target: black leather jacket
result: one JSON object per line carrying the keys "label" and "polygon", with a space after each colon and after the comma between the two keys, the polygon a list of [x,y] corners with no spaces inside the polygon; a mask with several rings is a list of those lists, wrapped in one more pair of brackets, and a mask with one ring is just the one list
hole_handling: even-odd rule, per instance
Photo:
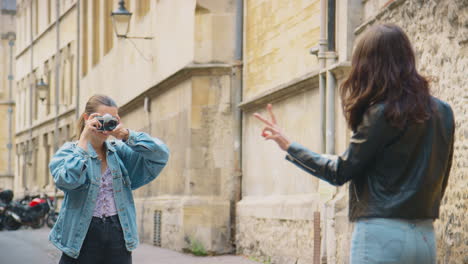
{"label": "black leather jacket", "polygon": [[430,119],[423,123],[415,123],[408,126],[403,130],[392,127],[386,120],[384,113],[385,106],[382,104],[373,106],[368,109],[356,131],[352,136],[347,150],[342,156],[330,156],[317,154],[296,143],[292,143],[288,150],[287,159],[306,171],[321,179],[338,186],[350,181],[349,192],[349,217],[351,221],[361,218],[376,218],[433,219],[438,218],[440,203],[446,188],[453,156],[454,130],[454,119],[452,110],[448,104],[436,98],[432,98],[435,106],[435,113]]}

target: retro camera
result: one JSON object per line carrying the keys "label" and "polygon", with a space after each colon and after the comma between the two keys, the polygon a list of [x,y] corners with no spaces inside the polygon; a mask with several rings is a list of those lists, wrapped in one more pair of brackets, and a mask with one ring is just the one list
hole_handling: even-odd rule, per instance
{"label": "retro camera", "polygon": [[118,119],[115,117],[109,114],[104,114],[106,115],[94,117],[101,123],[101,127],[98,127],[97,130],[100,131],[112,131],[116,128],[119,123]]}

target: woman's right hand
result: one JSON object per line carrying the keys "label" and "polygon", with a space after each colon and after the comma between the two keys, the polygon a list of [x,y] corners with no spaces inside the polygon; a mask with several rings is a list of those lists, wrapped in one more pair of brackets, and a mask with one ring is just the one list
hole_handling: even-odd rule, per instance
{"label": "woman's right hand", "polygon": [[282,131],[282,130],[277,124],[275,115],[273,114],[272,105],[268,103],[267,107],[267,111],[269,112],[271,119],[271,121],[264,117],[258,113],[254,113],[254,117],[255,117],[261,121],[266,125],[263,130],[262,133],[262,137],[263,137],[267,140],[274,140],[283,151],[287,151],[291,143],[289,139],[287,137]]}
{"label": "woman's right hand", "polygon": [[87,120],[85,117],[85,123],[84,128],[79,139],[78,146],[80,146],[82,149],[87,150],[87,146],[88,142],[92,136],[96,133],[98,133],[98,128],[101,127],[101,123],[94,117],[101,115],[98,113],[94,113],[88,116]]}

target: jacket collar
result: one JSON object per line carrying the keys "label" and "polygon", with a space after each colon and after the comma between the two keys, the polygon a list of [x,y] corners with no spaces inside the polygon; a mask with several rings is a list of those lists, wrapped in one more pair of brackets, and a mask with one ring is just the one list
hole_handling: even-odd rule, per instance
{"label": "jacket collar", "polygon": [[[93,158],[97,158],[98,156],[95,150],[90,142],[88,142],[88,149],[89,155]],[[106,148],[110,151],[115,152],[116,150],[114,146],[114,141],[112,141],[106,140],[105,142]]]}
{"label": "jacket collar", "polygon": [[112,141],[106,140],[105,142],[107,149],[113,152],[115,152],[116,151],[115,146],[115,142],[113,139]]}

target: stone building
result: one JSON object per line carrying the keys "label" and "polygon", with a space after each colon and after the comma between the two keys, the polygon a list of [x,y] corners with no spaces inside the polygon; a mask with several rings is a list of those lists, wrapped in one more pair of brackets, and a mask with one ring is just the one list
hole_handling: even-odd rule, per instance
{"label": "stone building", "polygon": [[349,69],[354,36],[353,32],[360,19],[360,1],[323,1],[318,0],[298,1],[277,1],[251,0],[245,2],[243,99],[240,106],[244,113],[242,148],[242,199],[237,205],[237,249],[240,253],[254,256],[258,259],[275,263],[319,263],[321,256],[330,263],[344,263],[335,259],[335,253],[348,254],[338,250],[334,242],[340,233],[348,238],[351,231],[347,222],[346,197],[346,187],[335,188],[304,172],[285,160],[285,154],[273,143],[262,140],[260,135],[263,125],[251,115],[255,112],[263,113],[267,103],[272,103],[278,122],[292,139],[318,152],[332,154],[343,152],[347,146],[349,134],[342,115],[337,89]]}
{"label": "stone building", "polygon": [[[235,1],[195,0],[124,1],[126,8],[132,12],[129,35],[125,38],[116,38],[110,14],[117,9],[117,1],[68,0],[61,1],[18,0],[18,48],[16,54],[18,73],[16,77],[19,111],[16,136],[17,156],[15,187],[17,197],[26,193],[53,192],[54,186],[47,166],[54,151],[66,141],[73,140],[76,122],[90,96],[97,93],[106,94],[114,98],[119,105],[122,122],[131,129],[148,132],[166,142],[171,149],[171,161],[157,180],[135,192],[141,241],[177,250],[191,250],[191,245],[202,244],[206,252],[224,253],[233,251],[233,234],[235,203],[239,188],[239,142],[235,140],[240,122],[234,88],[240,84],[239,64],[235,59]],[[46,96],[41,97],[38,84],[41,80],[48,85]]]}
{"label": "stone building", "polygon": [[[77,82],[76,59],[77,47],[76,43],[77,35],[77,13],[75,0],[56,1],[18,0],[17,5],[17,32],[16,65],[17,73],[15,77],[17,110],[16,121],[16,157],[15,180],[15,196],[20,197],[24,194],[44,192],[53,193],[54,186],[48,170],[48,164],[55,149],[73,136],[72,132],[76,118],[75,112],[77,99]],[[43,95],[39,94],[38,85],[41,79],[48,85],[47,93]]]}
{"label": "stone building", "polygon": [[[273,103],[279,124],[292,139],[318,152],[334,154],[341,154],[347,146],[349,135],[340,108],[340,102],[335,91],[340,84],[349,69],[351,52],[356,39],[371,25],[378,23],[394,23],[402,27],[408,34],[414,46],[421,73],[433,79],[431,88],[434,94],[452,105],[457,122],[455,152],[451,176],[439,219],[435,223],[437,232],[439,263],[465,263],[467,249],[466,206],[468,194],[466,190],[467,124],[468,87],[466,75],[468,67],[468,2],[463,0],[443,1],[397,0],[331,1],[283,1],[245,0],[243,101],[240,105],[244,112],[242,155],[242,199],[237,205],[237,252],[271,263],[348,263],[351,236],[353,225],[348,222],[347,187],[334,188],[308,175],[284,160],[284,155],[273,142],[264,142],[260,136],[262,124],[252,117],[253,112],[265,113],[264,109],[267,103]],[[318,57],[307,54],[311,49]]]}
{"label": "stone building", "polygon": [[[352,226],[347,217],[347,186],[336,188],[318,180],[284,160],[284,155],[273,143],[262,140],[260,135],[262,124],[251,116],[255,112],[263,113],[267,103],[272,103],[279,123],[291,138],[318,152],[338,155],[346,149],[350,135],[342,114],[337,89],[349,70],[353,41],[373,23],[393,22],[403,27],[413,41],[422,73],[434,77],[433,92],[454,106],[457,122],[457,133],[454,166],[440,220],[436,222],[440,263],[462,263],[466,249],[466,228],[462,219],[466,211],[466,186],[467,90],[465,74],[467,67],[467,1],[376,0],[126,0],[125,7],[133,13],[127,38],[118,38],[113,30],[110,13],[117,8],[117,0],[19,0],[17,5],[16,94],[17,109],[16,128],[15,195],[33,192],[54,192],[54,187],[47,166],[56,148],[75,136],[75,124],[88,98],[95,93],[111,95],[120,106],[120,115],[126,127],[147,132],[165,141],[171,149],[170,162],[158,179],[135,192],[140,238],[144,242],[180,251],[193,250],[193,245],[202,244],[205,251],[215,253],[237,252],[268,263],[348,263]],[[48,85],[47,95],[41,98],[37,85],[41,79]]]}
{"label": "stone building", "polygon": [[[232,251],[232,228],[234,221],[232,217],[238,182],[236,165],[234,132],[239,124],[235,123],[236,104],[233,100],[235,78],[231,74],[237,69],[234,58],[235,44],[235,1],[199,0],[147,1],[148,5],[142,6],[145,1],[125,1],[127,8],[134,13],[131,20],[129,36],[152,37],[152,40],[130,39],[117,39],[112,32],[106,33],[105,27],[100,34],[95,26],[109,20],[108,12],[101,13],[95,11],[99,4],[95,1],[89,1],[86,13],[95,20],[88,29],[89,44],[81,43],[84,49],[87,45],[88,53],[84,50],[80,97],[84,100],[96,92],[108,94],[115,98],[121,107],[120,112],[124,124],[131,129],[146,131],[166,142],[171,150],[170,162],[158,179],[135,192],[135,197],[141,241],[177,250],[190,250],[190,246],[201,242],[207,252],[225,253]],[[85,60],[89,63],[86,69]]]}
{"label": "stone building", "polygon": [[14,175],[14,113],[15,104],[14,101],[14,92],[15,56],[16,24],[16,3],[12,0],[1,0],[0,3],[0,117],[0,189],[13,189]]}

